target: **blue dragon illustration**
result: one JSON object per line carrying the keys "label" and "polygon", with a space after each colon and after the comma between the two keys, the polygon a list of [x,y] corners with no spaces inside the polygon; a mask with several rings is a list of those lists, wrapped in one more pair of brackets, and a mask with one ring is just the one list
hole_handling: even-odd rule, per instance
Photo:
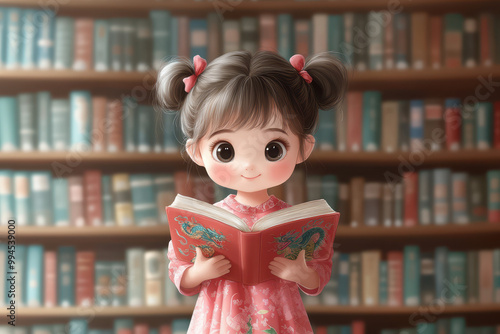
{"label": "blue dragon illustration", "polygon": [[[181,230],[188,236],[193,239],[198,239],[207,244],[199,245],[190,245],[190,247],[193,251],[197,247],[201,248],[202,252],[205,257],[212,257],[215,252],[214,248],[223,248],[223,242],[226,241],[226,237],[222,234],[220,234],[212,228],[207,228],[202,225],[198,223],[194,217],[191,218],[191,220],[187,217],[182,216],[178,216],[174,219],[181,225]],[[193,263],[195,261],[195,257],[192,260]]]}
{"label": "blue dragon illustration", "polygon": [[320,246],[325,237],[325,231],[320,227],[314,227],[300,234],[300,232],[295,232],[295,230],[290,231],[283,235],[274,238],[278,246],[277,254],[282,255],[288,259],[295,260],[302,249],[306,249],[305,257],[307,261],[313,258],[314,251]]}

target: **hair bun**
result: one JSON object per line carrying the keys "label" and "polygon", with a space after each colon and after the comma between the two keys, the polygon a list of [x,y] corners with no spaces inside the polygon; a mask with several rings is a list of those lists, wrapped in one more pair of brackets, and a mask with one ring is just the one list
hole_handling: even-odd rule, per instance
{"label": "hair bun", "polygon": [[181,109],[188,94],[185,90],[185,86],[183,79],[195,73],[193,65],[190,61],[184,58],[176,57],[166,62],[159,70],[155,86],[156,92],[156,99],[159,106],[165,109],[177,111]]}

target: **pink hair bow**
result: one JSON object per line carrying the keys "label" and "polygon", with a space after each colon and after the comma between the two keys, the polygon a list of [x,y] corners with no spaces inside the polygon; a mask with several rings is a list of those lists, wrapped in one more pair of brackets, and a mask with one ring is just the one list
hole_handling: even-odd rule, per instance
{"label": "pink hair bow", "polygon": [[303,68],[305,64],[305,59],[303,55],[299,54],[296,54],[290,58],[290,62],[292,65],[299,73],[305,80],[308,84],[312,82],[312,78]]}
{"label": "pink hair bow", "polygon": [[197,80],[197,78],[205,69],[207,65],[207,61],[198,55],[197,55],[193,57],[193,61],[195,69],[195,74],[192,75],[183,79],[183,81],[185,85],[185,90],[188,94],[190,92]]}

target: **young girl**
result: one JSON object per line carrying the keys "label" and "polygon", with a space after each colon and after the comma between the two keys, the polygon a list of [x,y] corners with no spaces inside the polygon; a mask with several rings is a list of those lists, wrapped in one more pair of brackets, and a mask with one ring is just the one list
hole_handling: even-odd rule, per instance
{"label": "young girl", "polygon": [[[272,212],[290,206],[273,195],[269,196],[267,190],[283,183],[290,177],[296,165],[307,159],[314,147],[313,133],[317,125],[318,109],[331,109],[342,100],[347,84],[346,70],[336,58],[328,53],[316,54],[305,63],[304,56],[296,55],[288,61],[275,53],[267,51],[255,52],[239,51],[224,54],[207,65],[205,60],[198,56],[194,56],[194,64],[187,60],[173,60],[166,63],[159,73],[156,87],[158,102],[166,109],[180,111],[181,128],[187,138],[186,151],[195,163],[205,167],[210,178],[217,184],[238,191],[213,205],[221,207],[242,218],[251,227],[259,219]],[[198,247],[194,264],[177,260],[171,242],[168,247],[169,276],[183,295],[199,294],[188,332],[193,334],[232,333],[313,333],[299,291],[314,296],[319,294],[330,279],[333,248],[328,261],[305,261],[304,249],[295,260],[277,257],[268,266],[276,278],[250,287],[221,277],[231,270],[231,263],[221,255],[206,259]]]}

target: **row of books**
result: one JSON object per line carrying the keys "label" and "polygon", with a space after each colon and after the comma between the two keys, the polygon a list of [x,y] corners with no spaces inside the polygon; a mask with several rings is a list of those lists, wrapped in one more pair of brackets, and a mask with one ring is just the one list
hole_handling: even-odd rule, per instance
{"label": "row of books", "polygon": [[337,251],[334,252],[331,278],[318,298],[302,294],[304,305],[335,305],[364,306],[383,305],[394,307],[426,305],[433,306],[500,303],[500,249],[487,249],[475,251],[452,251],[445,247],[438,247],[431,251],[421,251],[419,246],[409,245],[402,251],[396,250],[383,253],[379,250],[370,250],[359,252],[345,253]]}
{"label": "row of books", "polygon": [[0,151],[64,151],[71,150],[105,152],[116,152],[121,151],[146,153],[151,152],[178,152],[182,137],[176,112],[157,112],[152,105],[138,104],[134,98],[128,96],[116,99],[98,95],[93,95],[88,91],[71,91],[68,98],[53,98],[50,92],[46,91],[32,93],[22,93],[15,96],[0,96]]}
{"label": "row of books", "polygon": [[465,317],[453,317],[451,318],[441,318],[434,322],[432,322],[425,320],[419,321],[416,327],[412,327],[397,329],[384,329],[380,331],[380,334],[455,334],[496,334],[500,333],[500,325],[492,326],[467,326]]}
{"label": "row of books", "polygon": [[321,150],[355,151],[383,151],[387,152],[406,151],[424,151],[431,152],[445,150],[455,151],[463,149],[500,149],[500,101],[467,104],[467,99],[463,101],[456,98],[440,99],[382,100],[382,94],[378,91],[349,91],[346,96],[345,102],[342,107],[335,110],[320,110],[318,127],[315,137],[317,141],[317,148]]}
{"label": "row of books", "polygon": [[190,176],[184,171],[167,174],[132,174],[124,173],[104,174],[99,170],[85,170],[82,174],[70,175],[66,177],[54,177],[50,171],[24,171],[0,170],[0,225],[6,225],[12,218],[17,225],[50,226],[132,226],[149,226],[168,223],[164,207],[171,204],[177,193],[186,188],[185,184],[194,184],[193,197],[211,203],[222,199],[229,194],[228,189],[216,185],[206,176]]}

